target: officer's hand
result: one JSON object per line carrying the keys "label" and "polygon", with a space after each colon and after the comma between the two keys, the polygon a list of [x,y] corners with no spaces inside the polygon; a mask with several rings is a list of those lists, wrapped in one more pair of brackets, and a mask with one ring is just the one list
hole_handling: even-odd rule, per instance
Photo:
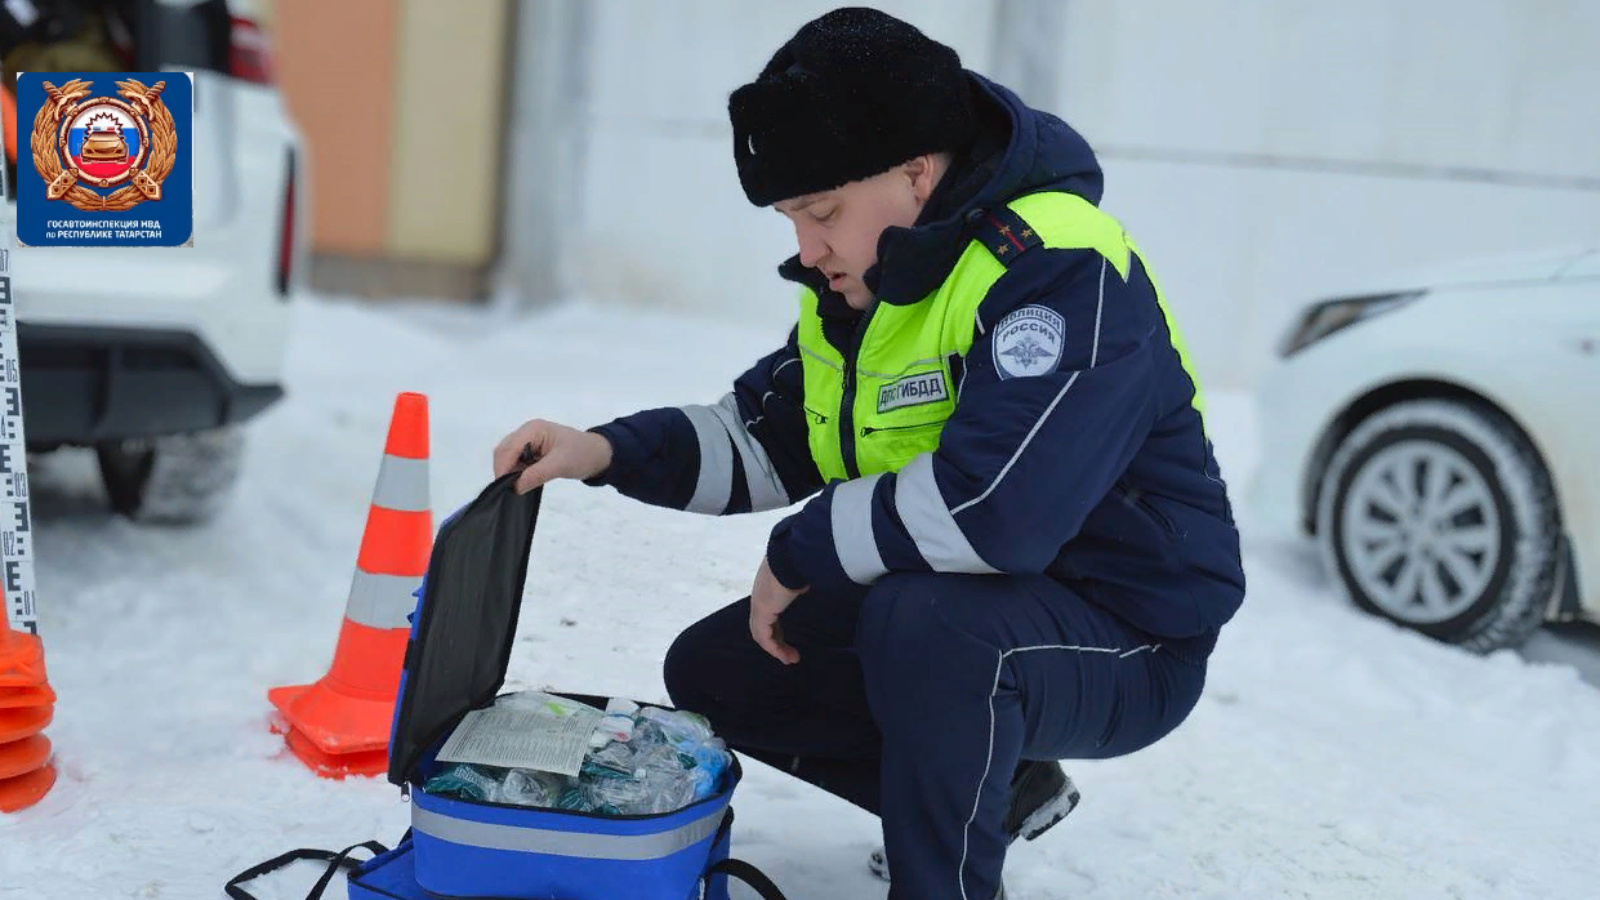
{"label": "officer's hand", "polygon": [[800,653],[784,640],[779,617],[803,591],[794,591],[782,585],[773,575],[764,556],[757,572],[751,595],[750,629],[753,639],[768,653],[785,664],[794,664],[800,661]]}
{"label": "officer's hand", "polygon": [[518,469],[523,471],[516,483],[516,490],[522,494],[559,478],[589,479],[605,471],[611,463],[612,449],[610,442],[600,435],[541,420],[531,420],[505,437],[493,451],[493,465],[496,479]]}

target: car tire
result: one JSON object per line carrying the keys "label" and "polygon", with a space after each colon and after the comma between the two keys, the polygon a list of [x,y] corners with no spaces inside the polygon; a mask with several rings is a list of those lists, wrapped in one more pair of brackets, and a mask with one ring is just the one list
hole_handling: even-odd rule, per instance
{"label": "car tire", "polygon": [[101,443],[95,447],[102,477],[113,511],[141,522],[176,525],[201,523],[215,515],[225,504],[240,474],[244,447],[243,432],[235,426],[197,432]]}
{"label": "car tire", "polygon": [[1450,399],[1418,399],[1392,404],[1361,421],[1338,445],[1322,477],[1317,513],[1317,531],[1324,561],[1339,587],[1360,608],[1438,639],[1480,652],[1519,646],[1544,623],[1560,567],[1561,516],[1552,481],[1532,443],[1503,414],[1481,402]]}

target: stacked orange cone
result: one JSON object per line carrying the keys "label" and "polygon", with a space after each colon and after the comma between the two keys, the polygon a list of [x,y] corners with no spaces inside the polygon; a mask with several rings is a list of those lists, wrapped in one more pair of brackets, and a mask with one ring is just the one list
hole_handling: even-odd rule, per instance
{"label": "stacked orange cone", "polygon": [[388,744],[410,624],[407,619],[416,602],[413,595],[427,569],[432,540],[428,474],[429,440],[427,398],[420,394],[402,393],[397,398],[334,658],[328,673],[313,685],[272,688],[267,695],[282,717],[273,727],[285,734],[288,747],[301,760],[323,777],[380,774],[386,770]]}
{"label": "stacked orange cone", "polygon": [[12,812],[34,805],[50,790],[56,779],[56,772],[51,763],[51,743],[41,733],[53,718],[54,693],[47,683],[42,643],[37,636],[11,630],[4,614],[4,598],[0,593],[0,812]]}

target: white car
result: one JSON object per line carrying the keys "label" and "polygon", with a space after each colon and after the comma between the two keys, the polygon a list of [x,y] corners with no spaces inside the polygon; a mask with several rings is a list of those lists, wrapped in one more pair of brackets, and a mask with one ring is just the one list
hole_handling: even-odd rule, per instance
{"label": "white car", "polygon": [[[4,32],[14,43],[71,42],[86,21],[97,21],[131,71],[185,70],[194,72],[193,158],[194,233],[192,248],[14,248],[13,287],[18,309],[25,434],[31,452],[71,445],[95,447],[112,507],[123,514],[147,520],[195,521],[215,511],[238,475],[243,446],[240,426],[282,397],[282,370],[289,325],[289,301],[299,285],[303,250],[303,157],[300,140],[272,83],[265,41],[254,23],[225,1],[27,4],[6,2]],[[63,65],[78,65],[85,51],[78,47],[59,55]],[[11,35],[25,24],[29,34],[20,40]]]}
{"label": "white car", "polygon": [[1549,618],[1600,618],[1600,248],[1462,265],[1314,305],[1304,312],[1284,340],[1280,367],[1269,375],[1258,398],[1263,460],[1250,490],[1249,504],[1264,528],[1313,533],[1334,581],[1358,606],[1434,637],[1481,651],[1518,645]]}

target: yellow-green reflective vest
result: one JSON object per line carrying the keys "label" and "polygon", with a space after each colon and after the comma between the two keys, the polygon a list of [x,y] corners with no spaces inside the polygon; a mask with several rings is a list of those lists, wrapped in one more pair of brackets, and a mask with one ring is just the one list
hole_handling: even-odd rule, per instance
{"label": "yellow-green reflective vest", "polygon": [[[853,364],[825,338],[814,291],[802,289],[798,327],[811,454],[825,482],[899,470],[917,455],[936,450],[944,424],[954,410],[958,388],[952,372],[953,359],[966,356],[975,338],[975,315],[992,285],[1005,273],[1005,266],[982,241],[971,240],[943,283],[921,301],[907,305],[878,304],[859,340]],[[1138,249],[1117,221],[1078,195],[1055,192],[1026,195],[1008,204],[1050,249],[1090,249],[1101,255],[1127,280]],[[1199,383],[1189,355],[1153,276],[1145,266],[1182,364],[1195,386],[1194,407],[1203,411]]]}

